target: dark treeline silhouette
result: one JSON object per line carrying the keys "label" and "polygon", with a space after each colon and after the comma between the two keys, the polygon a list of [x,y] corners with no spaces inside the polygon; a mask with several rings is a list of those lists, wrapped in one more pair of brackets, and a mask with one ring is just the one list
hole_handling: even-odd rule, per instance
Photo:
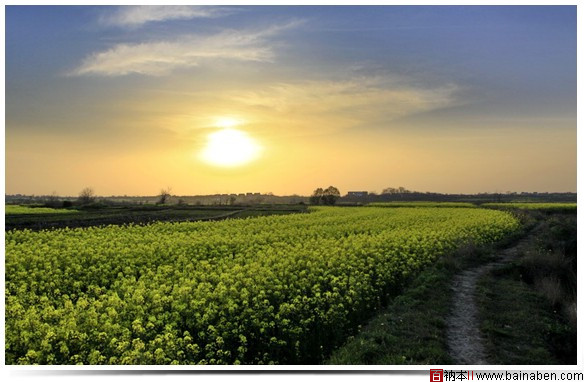
{"label": "dark treeline silhouette", "polygon": [[278,196],[271,193],[250,192],[235,194],[185,195],[170,194],[168,189],[163,189],[158,194],[147,196],[131,196],[127,195],[97,196],[92,194],[90,200],[76,196],[60,196],[55,193],[48,195],[29,195],[19,194],[5,195],[5,204],[40,205],[57,208],[76,206],[130,206],[152,204],[156,204],[169,206],[174,205],[217,206],[233,206],[267,204],[308,204],[309,198],[305,196],[295,195]]}
{"label": "dark treeline silhouette", "polygon": [[[487,202],[577,202],[577,193],[540,193],[536,192],[504,193],[454,194],[447,194],[428,192],[419,192],[406,190],[400,193],[400,188],[387,188],[380,194],[361,191],[350,191],[342,197],[335,197],[336,205],[364,204],[374,202],[405,201],[433,201],[486,203]],[[161,194],[149,196],[97,196],[92,193],[76,196],[59,196],[54,193],[50,195],[25,195],[21,194],[5,195],[5,204],[40,204],[57,208],[87,203],[125,206],[129,205],[154,204],[161,201]],[[244,194],[185,195],[166,195],[165,204],[210,205],[244,205],[267,204],[306,204],[310,203],[310,197],[297,195],[279,196],[268,193],[246,193]],[[84,196],[88,196],[89,200],[85,200]]]}
{"label": "dark treeline silhouette", "polygon": [[380,194],[373,193],[351,192],[339,199],[337,204],[363,204],[375,202],[408,201],[460,202],[471,202],[475,203],[498,202],[577,202],[577,194],[568,192],[564,193],[513,192],[501,193],[458,194],[447,194],[428,192],[423,192],[411,191],[400,187],[398,188],[387,188]]}

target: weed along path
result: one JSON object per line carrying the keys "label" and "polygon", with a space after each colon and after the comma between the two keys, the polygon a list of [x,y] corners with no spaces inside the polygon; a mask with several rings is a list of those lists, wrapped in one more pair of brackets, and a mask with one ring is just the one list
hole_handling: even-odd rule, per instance
{"label": "weed along path", "polygon": [[534,235],[541,226],[537,226],[511,247],[501,250],[498,257],[495,261],[472,268],[465,271],[455,277],[452,284],[453,294],[452,312],[447,319],[447,341],[450,355],[455,364],[472,364],[477,365],[488,364],[486,353],[479,327],[478,307],[475,301],[476,288],[478,280],[484,275],[492,270],[509,262],[516,257],[520,250]]}

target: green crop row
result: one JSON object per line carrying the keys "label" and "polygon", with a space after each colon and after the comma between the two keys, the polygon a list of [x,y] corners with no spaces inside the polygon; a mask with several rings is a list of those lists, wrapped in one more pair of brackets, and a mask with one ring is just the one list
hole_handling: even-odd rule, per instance
{"label": "green crop row", "polygon": [[264,217],[216,222],[159,223],[143,226],[110,226],[102,228],[67,229],[33,232],[25,230],[6,232],[5,284],[6,288],[5,355],[7,364],[281,364],[317,363],[381,305],[385,297],[396,292],[404,280],[441,255],[465,242],[486,243],[496,241],[518,228],[519,222],[506,212],[472,208],[358,208],[318,207],[309,214]]}
{"label": "green crop row", "polygon": [[577,208],[577,203],[539,203],[535,202],[531,203],[515,203],[512,202],[508,203],[485,203],[480,206],[483,207],[490,207],[499,208],[516,209],[543,210],[556,210],[575,211]]}
{"label": "green crop row", "polygon": [[58,209],[43,207],[33,207],[17,205],[5,205],[5,214],[60,214],[75,213],[80,212],[76,210],[62,209]]}
{"label": "green crop row", "polygon": [[470,208],[477,207],[473,204],[468,202],[446,202],[414,201],[407,201],[403,202],[376,202],[368,204],[367,206],[372,207],[435,207],[439,207],[456,208],[460,207],[465,208]]}

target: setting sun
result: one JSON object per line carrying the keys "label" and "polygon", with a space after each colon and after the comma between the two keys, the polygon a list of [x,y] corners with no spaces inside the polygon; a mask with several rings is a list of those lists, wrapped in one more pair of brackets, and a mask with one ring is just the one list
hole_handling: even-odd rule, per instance
{"label": "setting sun", "polygon": [[[502,376],[491,372],[513,363],[524,369],[573,368],[584,364],[577,285],[584,271],[578,268],[578,187],[582,182],[584,134],[578,135],[579,53],[584,47],[582,14],[573,0],[561,5],[491,5],[475,0],[469,5],[320,4],[314,5],[187,2],[179,4],[91,5],[17,5],[15,0],[3,7],[4,37],[4,331],[6,376],[27,365],[89,365],[93,369],[106,365],[157,365],[156,370],[233,370],[234,366],[257,370],[371,369],[427,369],[429,364],[489,366],[484,380]],[[431,380],[460,376],[451,370],[431,369]],[[535,373],[513,373],[512,379],[532,379]],[[581,379],[582,373],[562,373],[562,379]]]}
{"label": "setting sun", "polygon": [[[243,131],[231,128],[225,128],[210,134],[209,133],[207,144],[201,153],[201,158],[206,162],[213,165],[225,167],[233,167],[243,165],[250,162],[258,157],[260,151],[260,147],[253,138]],[[224,122],[232,122],[238,124],[233,120],[229,120],[225,119]]]}

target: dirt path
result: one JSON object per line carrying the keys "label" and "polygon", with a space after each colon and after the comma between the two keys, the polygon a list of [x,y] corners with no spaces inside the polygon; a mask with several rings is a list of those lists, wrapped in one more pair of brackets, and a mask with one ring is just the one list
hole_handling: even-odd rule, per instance
{"label": "dirt path", "polygon": [[477,365],[488,364],[482,339],[479,328],[478,309],[475,302],[476,285],[478,280],[485,274],[495,268],[503,265],[516,257],[522,247],[531,239],[542,225],[538,225],[516,244],[509,248],[502,250],[497,260],[465,271],[455,277],[452,286],[454,292],[452,313],[447,320],[447,339],[450,355],[453,359],[455,364],[466,364]]}

